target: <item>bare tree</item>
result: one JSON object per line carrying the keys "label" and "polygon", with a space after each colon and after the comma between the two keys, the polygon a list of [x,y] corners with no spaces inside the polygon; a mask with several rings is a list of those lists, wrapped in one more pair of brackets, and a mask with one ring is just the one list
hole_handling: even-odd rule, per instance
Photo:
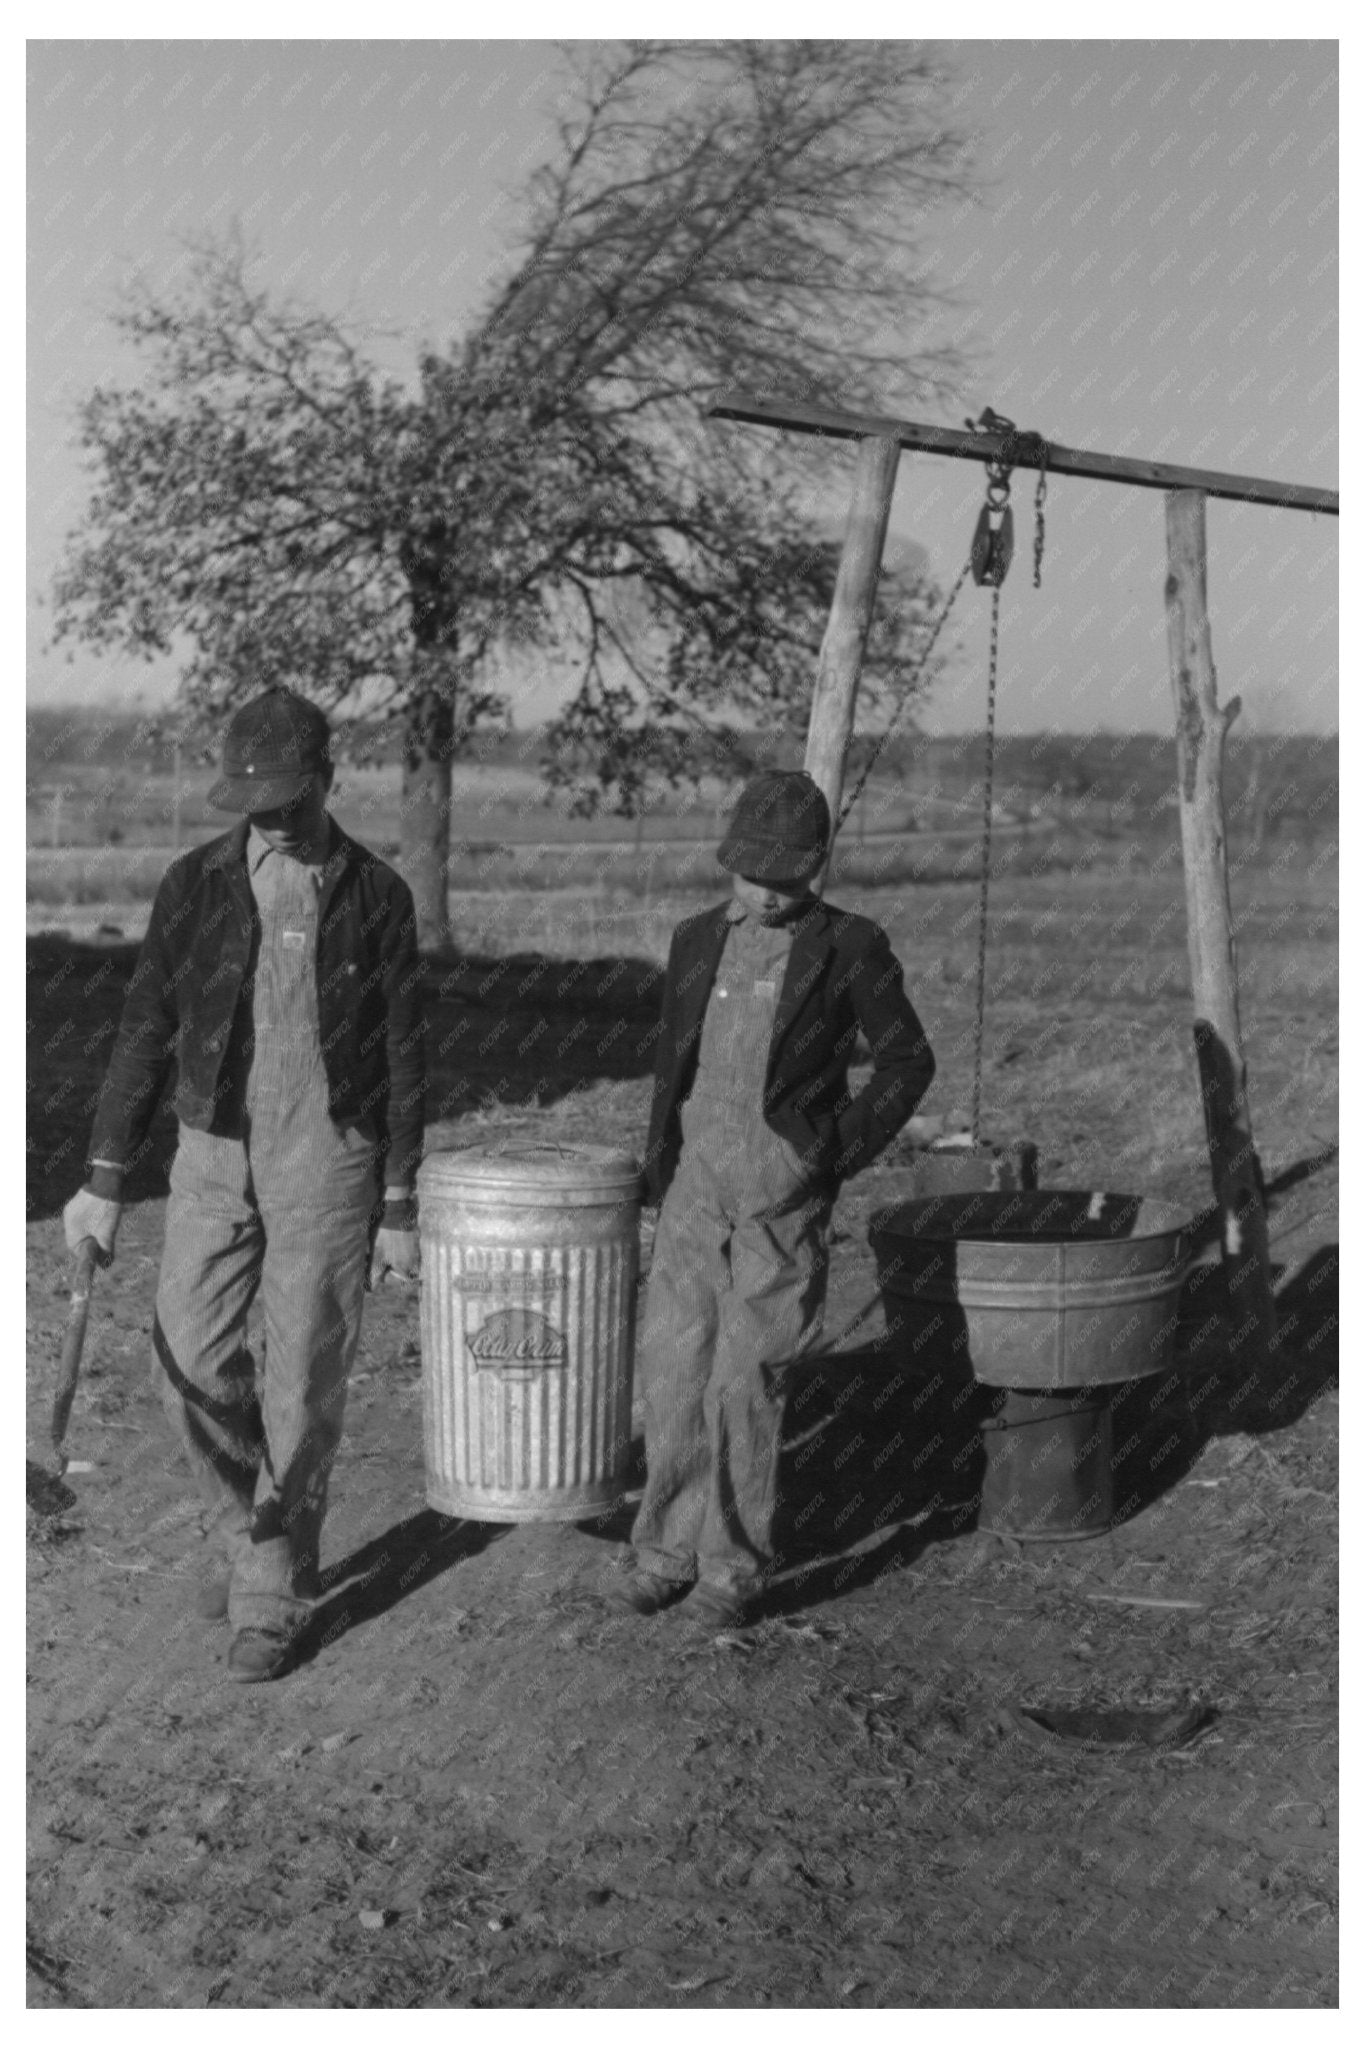
{"label": "bare tree", "polygon": [[[940,117],[945,82],[931,52],[913,43],[789,42],[570,45],[571,86],[552,153],[529,181],[527,246],[466,337],[421,359],[415,391],[379,374],[335,321],[253,289],[240,250],[203,248],[178,295],[133,292],[121,319],[148,366],[138,387],[95,391],[80,415],[96,489],[56,585],[58,633],[181,659],[186,697],[211,716],[278,675],[330,707],[387,710],[404,732],[404,857],[427,943],[446,936],[451,764],[481,726],[505,710],[488,680],[493,656],[547,646],[574,663],[578,684],[558,720],[550,772],[631,811],[652,776],[679,780],[736,753],[736,729],[769,724],[809,688],[833,567],[780,445],[703,424],[702,404],[725,382],[858,404],[951,387],[953,359],[912,337],[934,294],[916,267],[916,238],[930,204],[965,187],[963,144]],[[909,672],[930,593],[913,578],[887,576],[872,681]]]}

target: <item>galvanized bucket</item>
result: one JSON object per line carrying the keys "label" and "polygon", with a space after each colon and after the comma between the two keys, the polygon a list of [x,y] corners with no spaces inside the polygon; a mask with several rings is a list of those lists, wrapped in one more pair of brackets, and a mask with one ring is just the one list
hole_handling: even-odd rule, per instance
{"label": "galvanized bucket", "polygon": [[427,1499],[440,1512],[488,1521],[576,1520],[610,1509],[622,1494],[631,1441],[631,1393],[641,1175],[632,1155],[605,1146],[519,1143],[434,1153],[423,1162],[418,1178],[422,1260],[422,1347]]}
{"label": "galvanized bucket", "polygon": [[869,1226],[889,1318],[916,1357],[964,1353],[977,1379],[990,1385],[1044,1391],[1115,1383],[1161,1371],[1168,1363],[1189,1256],[1188,1220],[1175,1205],[1139,1196],[1066,1190],[1023,1191],[948,1195],[906,1203],[875,1214]]}
{"label": "galvanized bucket", "polygon": [[1023,1539],[1065,1540],[1105,1533],[1114,1518],[1112,1427],[1107,1388],[1100,1387],[1072,1393],[1036,1394],[1007,1389],[994,1411],[980,1422],[986,1457],[977,1526],[986,1531]]}

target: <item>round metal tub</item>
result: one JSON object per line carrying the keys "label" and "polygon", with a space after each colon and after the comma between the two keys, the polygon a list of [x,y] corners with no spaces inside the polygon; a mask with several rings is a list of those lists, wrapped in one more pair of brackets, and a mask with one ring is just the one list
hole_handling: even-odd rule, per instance
{"label": "round metal tub", "polygon": [[622,1493],[631,1440],[631,1392],[641,1176],[630,1154],[603,1146],[524,1143],[435,1153],[423,1161],[418,1177],[422,1264],[421,1319],[427,1499],[441,1512],[489,1521],[574,1520],[609,1509]]}
{"label": "round metal tub", "polygon": [[870,1234],[889,1317],[917,1357],[965,1354],[976,1378],[994,1387],[1046,1390],[1110,1384],[1161,1371],[1168,1362],[1189,1255],[1188,1223],[1182,1211],[1167,1202],[1132,1195],[1064,1190],[1025,1190],[938,1196],[880,1211],[871,1219]]}

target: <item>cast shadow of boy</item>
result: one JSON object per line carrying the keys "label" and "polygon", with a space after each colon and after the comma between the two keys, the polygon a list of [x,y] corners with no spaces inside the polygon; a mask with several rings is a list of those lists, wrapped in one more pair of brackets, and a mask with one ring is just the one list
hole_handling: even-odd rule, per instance
{"label": "cast shadow of boy", "polygon": [[903,1569],[932,1544],[967,1534],[975,1527],[986,1461],[980,1423],[991,1396],[974,1379],[967,1353],[965,1318],[950,1311],[933,1341],[915,1348],[890,1295],[886,1295],[886,1330],[858,1348],[817,1353],[788,1367],[788,1395],[780,1456],[774,1536],[775,1569],[764,1610],[779,1614],[838,1597],[890,1570]]}

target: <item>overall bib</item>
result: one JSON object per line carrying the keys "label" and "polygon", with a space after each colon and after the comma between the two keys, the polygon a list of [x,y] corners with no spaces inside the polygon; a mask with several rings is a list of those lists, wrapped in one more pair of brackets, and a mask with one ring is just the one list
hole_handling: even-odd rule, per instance
{"label": "overall bib", "polygon": [[813,1344],[822,1326],[831,1200],[809,1192],[794,1149],[768,1126],[761,1111],[774,1019],[791,944],[789,927],[764,927],[753,916],[731,923],[703,1023],[696,1078],[682,1110],[683,1149],[661,1210],[651,1264],[641,1353],[648,1480],[631,1537],[639,1566],[675,1583],[702,1579],[740,1593],[753,1588],[769,1563],[787,1365]]}
{"label": "overall bib", "polygon": [[[330,1117],[318,1022],[316,967],[320,870],[272,852],[251,873],[260,921],[260,946],[252,996],[252,1042],[240,1138],[216,1136],[182,1126],[173,1169],[153,1339],[162,1397],[197,1475],[207,1506],[204,1529],[221,1543],[232,1566],[228,1616],[233,1629],[297,1627],[316,1591],[319,1540],[330,1470],[341,1435],[347,1378],[359,1335],[370,1215],[375,1195],[377,1146],[370,1126],[339,1128]],[[260,1292],[265,1358],[259,1374],[246,1341],[247,1312]]]}

